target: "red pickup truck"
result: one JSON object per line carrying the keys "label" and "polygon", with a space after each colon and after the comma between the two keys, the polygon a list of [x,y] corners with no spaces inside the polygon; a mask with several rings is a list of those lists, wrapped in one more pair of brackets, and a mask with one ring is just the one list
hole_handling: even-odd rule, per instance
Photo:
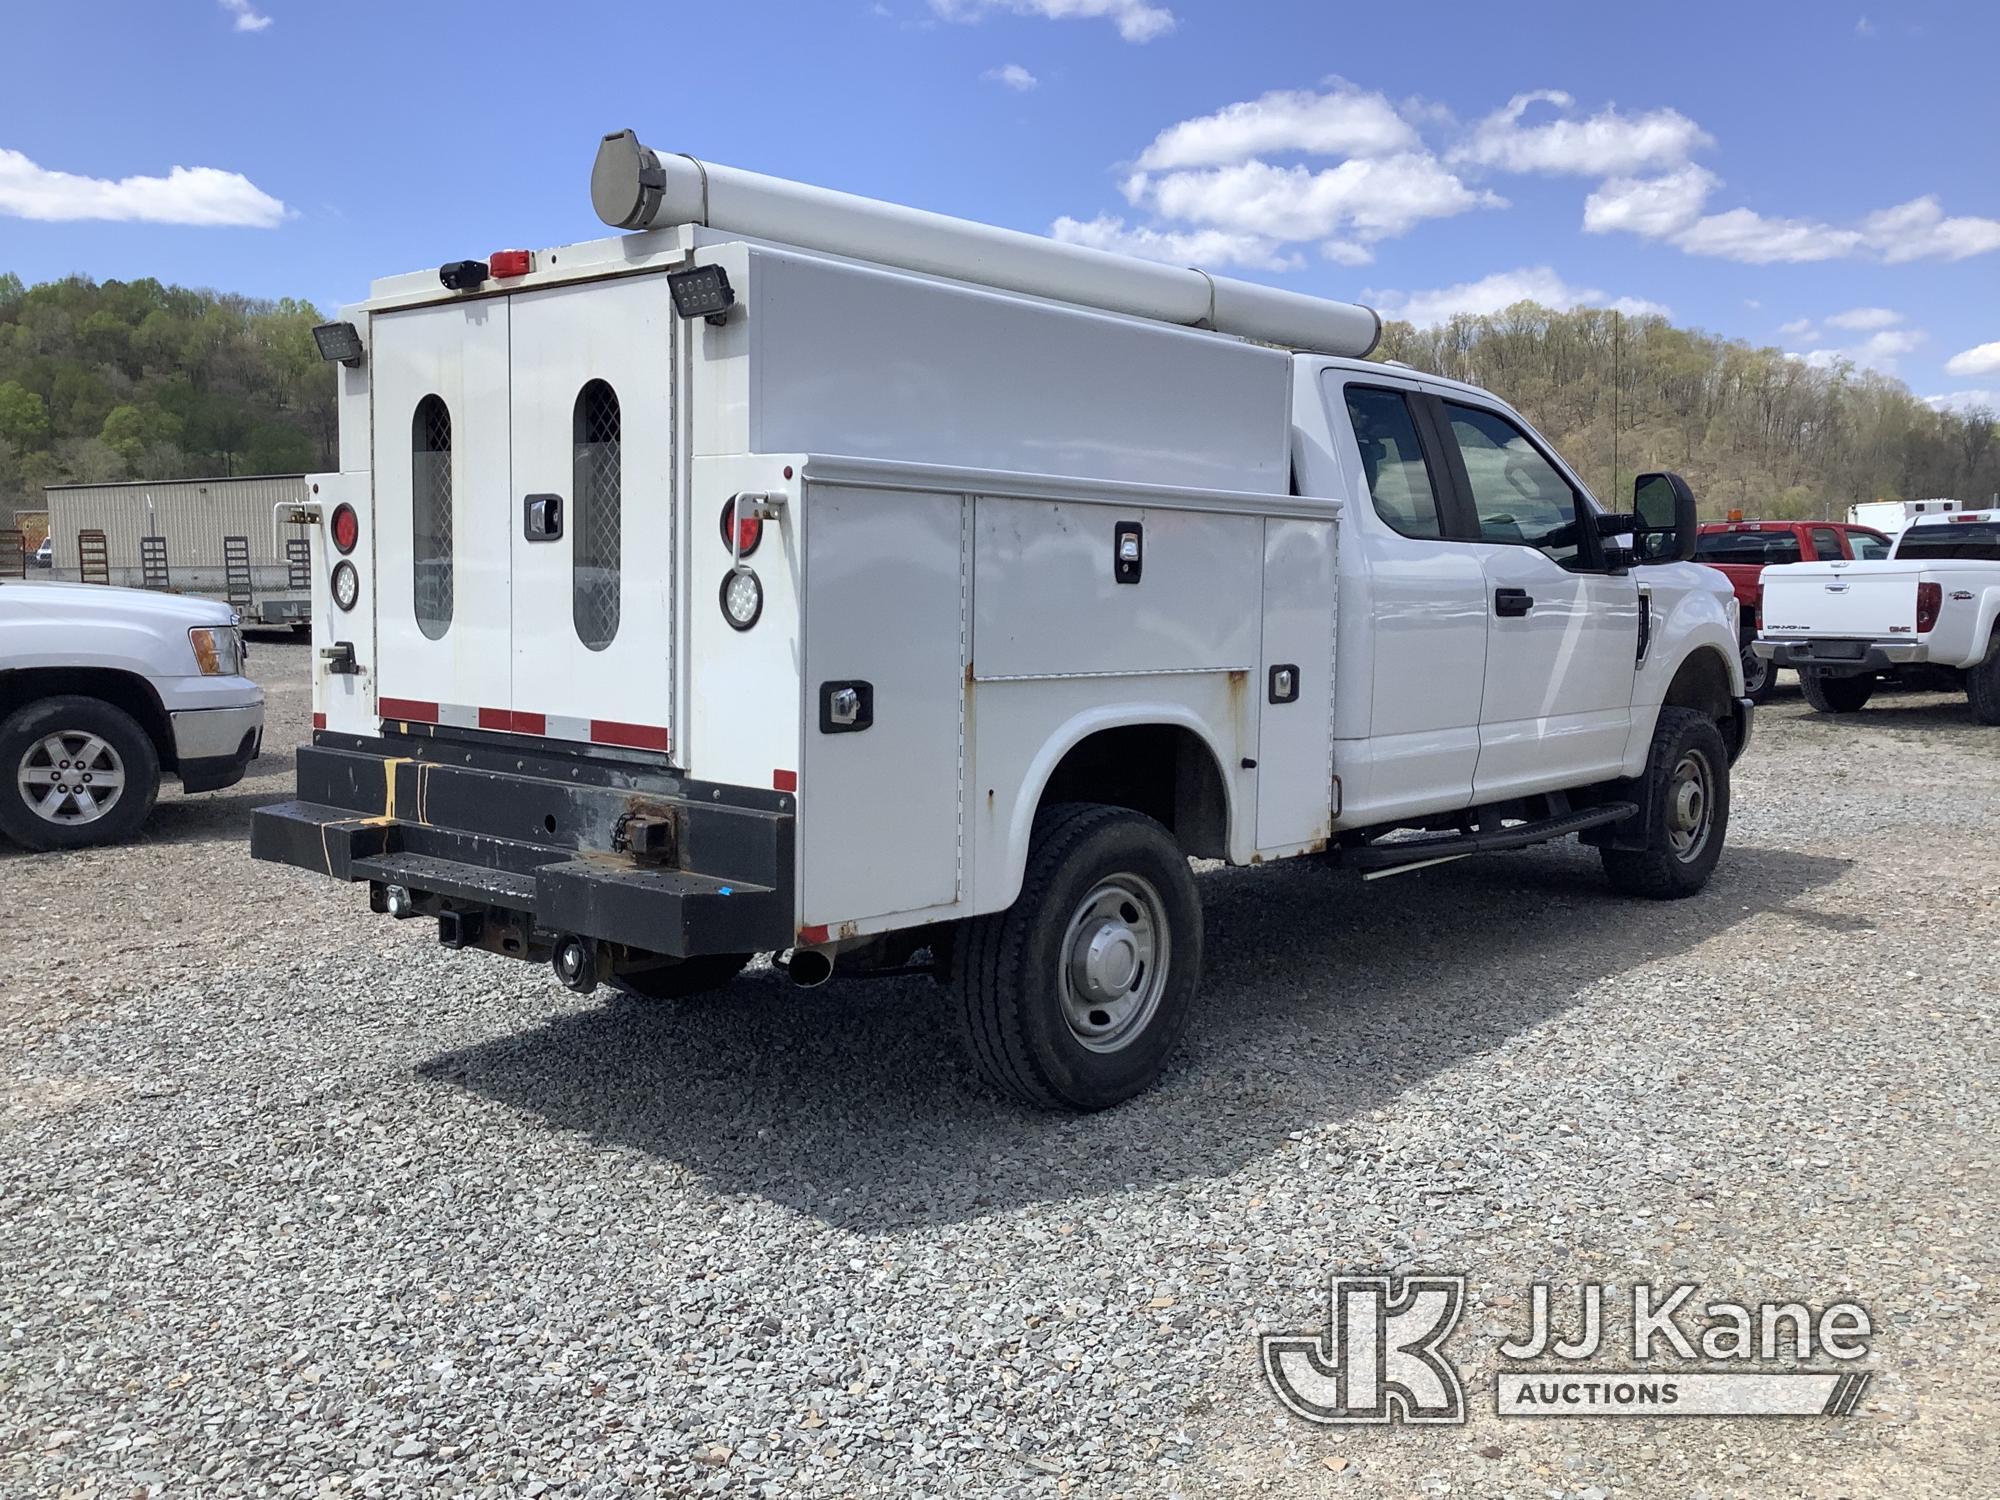
{"label": "red pickup truck", "polygon": [[1739,629],[1746,694],[1759,704],[1769,699],[1777,669],[1749,649],[1761,625],[1762,570],[1771,565],[1835,559],[1880,560],[1888,555],[1893,545],[1889,537],[1871,528],[1831,521],[1728,521],[1703,524],[1699,529],[1695,560],[1714,566],[1728,577],[1741,607]]}

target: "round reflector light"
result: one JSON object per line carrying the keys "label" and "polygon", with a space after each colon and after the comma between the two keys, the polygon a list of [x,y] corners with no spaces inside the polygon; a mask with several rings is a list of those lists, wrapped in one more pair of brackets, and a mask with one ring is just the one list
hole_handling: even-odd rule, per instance
{"label": "round reflector light", "polygon": [[335,507],[331,521],[331,534],[333,542],[340,553],[344,555],[352,552],[358,541],[359,529],[357,515],[351,506],[343,503]]}
{"label": "round reflector light", "polygon": [[761,541],[763,523],[762,519],[746,513],[736,520],[736,528],[740,535],[740,550],[737,546],[737,539],[732,536],[732,519],[736,511],[736,503],[733,497],[723,506],[719,523],[721,536],[725,549],[736,549],[735,554],[746,558],[753,554]]}
{"label": "round reflector light", "polygon": [[756,624],[761,614],[763,595],[760,580],[752,570],[745,568],[731,571],[724,576],[720,592],[721,608],[729,625],[740,631],[746,631]]}
{"label": "round reflector light", "polygon": [[331,576],[331,591],[334,602],[343,611],[350,611],[357,601],[359,589],[358,574],[352,562],[342,561],[335,566]]}

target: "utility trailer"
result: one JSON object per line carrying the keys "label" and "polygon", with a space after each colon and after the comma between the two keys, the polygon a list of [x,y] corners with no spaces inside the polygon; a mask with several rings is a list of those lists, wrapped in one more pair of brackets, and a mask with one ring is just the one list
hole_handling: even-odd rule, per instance
{"label": "utility trailer", "polygon": [[312,476],[314,737],[298,756],[298,799],[253,814],[254,853],[368,885],[375,911],[437,920],[441,942],[551,962],[562,983],[665,1000],[723,986],[760,951],[805,985],[841,972],[932,971],[954,988],[971,1059],[988,1081],[1036,1105],[1090,1109],[1120,1101],[1156,1077],[1192,1015],[1204,934],[1190,855],[1246,864],[1322,854],[1373,878],[1575,834],[1599,846],[1614,885],[1649,896],[1689,895],[1707,880],[1726,837],[1729,768],[1751,734],[1727,582],[1692,564],[1694,499],[1673,475],[1646,476],[1629,514],[1608,513],[1515,412],[1479,389],[1364,360],[1380,328],[1369,309],[1105,254],[649,151],[624,131],[600,143],[592,201],[620,236],[390,277],[316,336],[339,375],[341,472]]}

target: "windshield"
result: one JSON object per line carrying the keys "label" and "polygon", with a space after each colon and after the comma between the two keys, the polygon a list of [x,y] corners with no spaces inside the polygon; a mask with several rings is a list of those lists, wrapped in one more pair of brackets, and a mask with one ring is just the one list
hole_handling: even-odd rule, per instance
{"label": "windshield", "polygon": [[1895,555],[1900,559],[1965,560],[2000,561],[2000,521],[1988,520],[1975,522],[1952,522],[1916,525],[1904,532],[1898,543]]}
{"label": "windshield", "polygon": [[1704,532],[1697,540],[1696,559],[1713,564],[1771,565],[1801,561],[1800,549],[1795,532],[1735,532]]}

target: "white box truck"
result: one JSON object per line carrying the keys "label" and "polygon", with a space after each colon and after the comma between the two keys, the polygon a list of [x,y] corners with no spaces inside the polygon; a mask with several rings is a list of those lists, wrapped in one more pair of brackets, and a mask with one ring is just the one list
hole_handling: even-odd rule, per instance
{"label": "white box truck", "polygon": [[1614,885],[1649,897],[1689,895],[1707,880],[1726,838],[1730,766],[1751,735],[1727,580],[1692,563],[1694,499],[1673,475],[1642,478],[1633,514],[1609,513],[1518,415],[1486,391],[1365,360],[1380,326],[1367,309],[1083,249],[651,152],[625,131],[600,143],[592,198],[621,236],[390,277],[318,335],[339,373],[341,471],[314,477],[314,742],[298,754],[298,800],[256,812],[254,853],[368,885],[376,911],[437,919],[442,942],[551,962],[563,983],[669,999],[724,985],[760,951],[807,984],[840,970],[931,969],[955,990],[971,1058],[992,1084],[1043,1107],[1100,1108],[1153,1079],[1190,1020],[1204,937],[1190,855],[1241,864],[1323,854],[1373,877],[1575,834],[1600,847]]}

